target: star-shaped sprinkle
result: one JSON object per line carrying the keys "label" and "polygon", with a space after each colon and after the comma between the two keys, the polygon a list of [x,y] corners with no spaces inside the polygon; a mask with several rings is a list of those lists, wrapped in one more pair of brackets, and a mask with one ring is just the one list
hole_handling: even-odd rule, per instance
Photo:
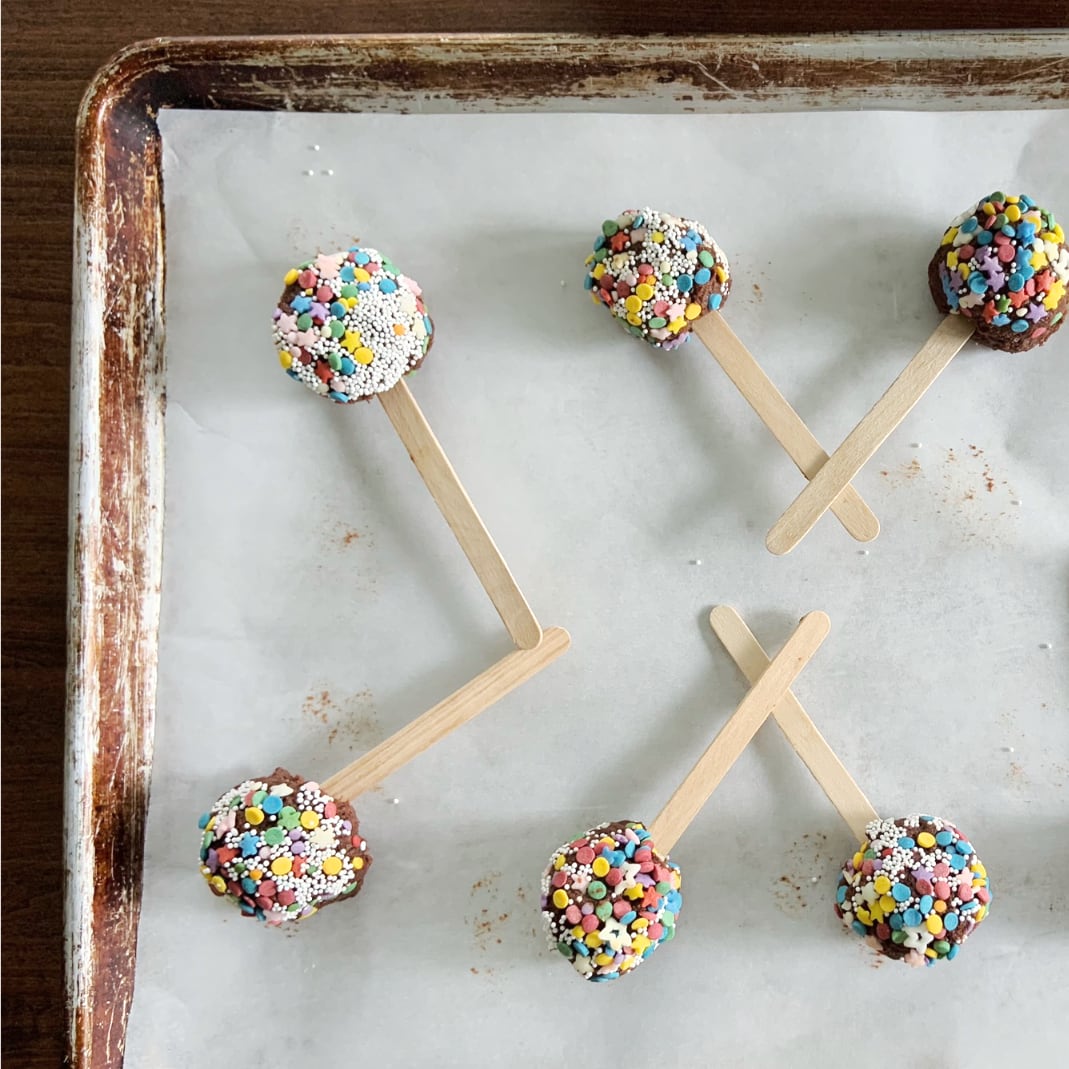
{"label": "star-shaped sprinkle", "polygon": [[342,263],[346,254],[321,254],[316,257],[316,268],[323,279],[331,279],[337,277]]}
{"label": "star-shaped sprinkle", "polygon": [[359,331],[349,331],[347,330],[341,340],[341,344],[351,355],[360,346],[361,340],[361,335]]}

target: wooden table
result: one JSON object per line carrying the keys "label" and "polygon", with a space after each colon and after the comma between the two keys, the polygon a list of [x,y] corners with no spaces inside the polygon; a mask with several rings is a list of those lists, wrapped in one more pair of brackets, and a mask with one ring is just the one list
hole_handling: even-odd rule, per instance
{"label": "wooden table", "polygon": [[[63,1012],[62,814],[68,459],[69,345],[74,125],[79,98],[95,70],[118,48],[138,39],[164,35],[277,34],[312,30],[293,16],[293,5],[269,0],[234,0],[226,5],[195,0],[181,5],[148,0],[136,5],[101,0],[33,6],[13,0],[3,8],[3,377],[3,534],[6,552],[3,592],[3,747],[4,797],[3,1054],[23,1069],[61,1065],[65,1044]],[[678,33],[789,33],[828,29],[845,30],[980,28],[963,11],[931,0],[864,5],[851,0],[815,0],[811,5],[783,5],[777,0],[731,0],[682,15],[674,4],[591,8],[562,0],[520,0],[488,7],[463,0],[402,0],[378,10],[332,0],[317,3],[317,29],[330,26],[340,33],[418,31],[553,31],[636,34],[653,27]],[[983,10],[983,26],[993,31],[1011,28],[1063,28],[1069,25],[1069,0],[1020,0],[1016,5]]]}

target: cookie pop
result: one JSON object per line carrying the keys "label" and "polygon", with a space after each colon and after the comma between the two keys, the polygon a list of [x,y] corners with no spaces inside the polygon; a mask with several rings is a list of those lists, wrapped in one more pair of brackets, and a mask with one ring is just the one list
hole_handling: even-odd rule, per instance
{"label": "cookie pop", "polygon": [[376,249],[356,245],[337,253],[323,254],[290,270],[273,318],[273,339],[285,372],[320,396],[343,405],[378,398],[438,506],[470,562],[516,645],[526,650],[537,646],[542,636],[540,626],[403,378],[422,365],[435,335],[418,283],[402,273]]}
{"label": "cookie pop", "polygon": [[[990,897],[986,870],[967,841],[952,823],[930,816],[911,816],[894,820],[882,820],[793,694],[788,690],[771,714],[861,844],[844,866],[836,892],[835,912],[846,925],[880,953],[911,965],[931,964],[956,957],[963,942],[987,914]],[[736,611],[721,605],[712,611],[710,624],[751,684],[767,667],[770,660]]]}
{"label": "cookie pop", "polygon": [[794,548],[904,418],[970,338],[990,348],[1018,354],[1045,343],[1062,325],[1069,302],[1069,253],[1063,229],[1051,213],[1026,195],[1011,196],[995,191],[958,216],[947,229],[928,267],[929,288],[938,310],[946,316],[909,364],[769,531],[766,543],[771,552],[782,555]]}
{"label": "cookie pop", "polygon": [[670,851],[769,714],[826,637],[830,625],[826,614],[816,612],[806,615],[781,651],[773,660],[651,825],[625,820],[600,824],[555,851],[542,878],[542,912],[550,940],[584,980],[606,982],[628,974],[675,934],[676,920],[682,905],[680,868],[668,858]]}
{"label": "cookie pop", "polygon": [[[685,343],[692,333],[696,334],[804,475],[811,479],[829,458],[816,439],[730,327],[720,312],[730,293],[732,279],[727,258],[702,223],[646,208],[626,211],[614,219],[606,220],[587,260],[586,286],[595,304],[604,305],[629,333],[660,349],[671,350]],[[853,487],[846,486],[831,508],[855,540],[868,541],[877,536],[880,523]]]}
{"label": "cookie pop", "polygon": [[422,752],[536,674],[567,650],[571,640],[565,630],[549,628],[535,650],[516,650],[341,771],[320,784],[279,768],[267,776],[249,779],[224,793],[201,817],[200,871],[212,892],[235,903],[243,915],[277,926],[310,916],[324,906],[358,894],[372,862],[349,800],[374,787]]}

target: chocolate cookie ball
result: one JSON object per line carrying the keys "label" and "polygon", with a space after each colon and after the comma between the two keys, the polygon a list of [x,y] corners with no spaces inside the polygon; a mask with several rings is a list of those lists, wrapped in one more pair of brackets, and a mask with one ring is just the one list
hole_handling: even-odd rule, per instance
{"label": "chocolate cookie ball", "polygon": [[953,220],[929,266],[929,289],[940,312],[966,316],[975,324],[975,340],[993,349],[1021,353],[1043,343],[1064,323],[1069,297],[1069,255],[1064,232],[1052,214],[1025,195],[1009,196],[996,191]]}
{"label": "chocolate cookie ball", "polygon": [[955,826],[939,818],[915,815],[893,820],[876,820],[866,826],[867,837],[844,867],[837,889],[836,914],[880,953],[916,966],[956,958],[961,945],[987,915],[991,898],[986,870],[970,844]]}
{"label": "chocolate cookie ball", "polygon": [[629,332],[664,350],[675,348],[687,340],[693,322],[706,313],[720,309],[730,290],[731,278],[727,258],[701,223],[646,208],[627,211],[605,222],[588,259],[585,286],[596,304],[603,304]]}
{"label": "chocolate cookie ball", "polygon": [[285,372],[318,394],[340,403],[368,399],[395,386],[402,376],[419,367],[430,347],[433,327],[422,300],[421,289],[415,281],[400,273],[389,260],[373,248],[354,246],[343,252],[322,254],[286,273],[284,290],[273,316],[273,339]]}
{"label": "chocolate cookie ball", "polygon": [[202,836],[200,854],[201,872],[214,894],[231,899],[244,915],[275,926],[309,916],[325,905],[351,897],[359,891],[371,862],[352,807],[323,793],[319,786],[278,767],[270,776],[246,781],[223,794],[199,820]]}
{"label": "chocolate cookie ball", "polygon": [[542,910],[550,939],[584,979],[597,982],[612,980],[630,972],[675,934],[676,918],[682,906],[680,868],[657,853],[649,831],[640,822],[622,821],[602,824],[554,852],[542,881]]}

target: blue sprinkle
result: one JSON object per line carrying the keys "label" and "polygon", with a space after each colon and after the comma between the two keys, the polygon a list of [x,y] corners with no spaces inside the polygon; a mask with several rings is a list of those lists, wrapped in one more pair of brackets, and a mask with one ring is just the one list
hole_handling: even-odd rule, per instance
{"label": "blue sprinkle", "polygon": [[888,919],[888,922],[891,928],[895,930],[900,930],[903,926],[903,919],[902,915],[896,912],[891,914]]}
{"label": "blue sprinkle", "polygon": [[391,278],[384,277],[379,280],[378,285],[381,292],[386,293],[393,293],[398,289],[397,285]]}
{"label": "blue sprinkle", "polygon": [[339,276],[342,281],[351,282],[355,280],[355,272],[352,265],[346,264],[340,269]]}
{"label": "blue sprinkle", "polygon": [[244,891],[249,894],[253,894],[258,888],[257,882],[249,877],[244,877],[241,882],[241,885]]}
{"label": "blue sprinkle", "polygon": [[932,822],[934,818],[930,815],[921,815],[919,819],[923,822]]}
{"label": "blue sprinkle", "polygon": [[625,926],[629,924],[637,918],[637,912],[633,910],[620,917],[620,923]]}
{"label": "blue sprinkle", "polygon": [[968,855],[973,852],[972,844],[965,840],[959,840],[955,845],[955,850],[960,854]]}
{"label": "blue sprinkle", "polygon": [[211,818],[211,812],[206,812],[199,818],[198,823],[198,828],[202,830],[205,829],[208,822]]}
{"label": "blue sprinkle", "polygon": [[684,237],[681,241],[682,246],[689,252],[695,251],[699,244],[694,240],[688,237]]}
{"label": "blue sprinkle", "polygon": [[923,915],[915,908],[911,908],[906,910],[903,916],[904,925],[911,927],[919,926],[923,920]]}
{"label": "blue sprinkle", "polygon": [[346,306],[339,301],[335,301],[330,306],[330,311],[333,316],[338,319],[343,319],[347,312]]}
{"label": "blue sprinkle", "polygon": [[948,931],[953,931],[958,927],[959,921],[958,917],[956,913],[947,913],[943,918],[944,927]]}
{"label": "blue sprinkle", "polygon": [[992,322],[994,326],[1004,326],[1010,322],[1010,317],[1004,314],[1000,314],[993,317]]}
{"label": "blue sprinkle", "polygon": [[637,843],[629,840],[626,844],[624,849],[625,857],[629,859],[632,858],[637,848]]}
{"label": "blue sprinkle", "polygon": [[1035,275],[1035,269],[1028,263],[1023,263],[1018,267],[1018,272],[1026,281]]}
{"label": "blue sprinkle", "polygon": [[300,381],[300,376],[296,372],[291,369],[286,369],[286,374],[290,377],[295,380]]}
{"label": "blue sprinkle", "polygon": [[868,932],[865,926],[859,920],[854,920],[851,925],[854,931],[861,936],[866,936]]}
{"label": "blue sprinkle", "polygon": [[904,902],[909,900],[911,896],[911,892],[908,886],[900,882],[893,884],[891,891],[892,896],[896,902]]}
{"label": "blue sprinkle", "polygon": [[590,954],[589,948],[586,947],[585,944],[578,940],[574,940],[572,945],[574,950],[581,955],[588,958]]}
{"label": "blue sprinkle", "polygon": [[200,852],[200,861],[207,861],[208,855],[208,847],[201,847]]}
{"label": "blue sprinkle", "polygon": [[261,809],[268,814],[277,814],[282,809],[282,800],[278,795],[270,794],[262,800]]}
{"label": "blue sprinkle", "polygon": [[1016,333],[1025,333],[1029,328],[1028,320],[1019,318],[1014,321],[1011,327],[1011,330]]}
{"label": "blue sprinkle", "polygon": [[847,887],[845,884],[838,887],[837,892],[837,903],[842,904],[845,900],[847,893]]}
{"label": "blue sprinkle", "polygon": [[354,373],[356,369],[356,363],[349,357],[346,356],[341,358],[340,365],[340,370],[343,375],[350,375]]}
{"label": "blue sprinkle", "polygon": [[348,403],[350,399],[348,395],[337,391],[331,391],[327,394],[333,401],[340,403]]}
{"label": "blue sprinkle", "polygon": [[959,909],[963,912],[975,910],[979,904],[975,899],[968,902],[962,903]]}
{"label": "blue sprinkle", "polygon": [[692,240],[696,242],[700,241],[700,236],[696,230],[692,227],[686,231],[686,236]]}
{"label": "blue sprinkle", "polygon": [[650,832],[644,828],[635,828],[634,831],[639,842],[642,842],[650,838]]}
{"label": "blue sprinkle", "polygon": [[247,832],[242,835],[240,842],[243,857],[248,857],[255,856],[259,850],[259,841],[258,836],[250,832]]}
{"label": "blue sprinkle", "polygon": [[433,330],[433,324],[430,318],[426,314],[423,318],[424,326],[428,336],[432,334]]}
{"label": "blue sprinkle", "polygon": [[587,274],[584,278],[584,289],[589,291],[593,289],[595,280],[591,275]]}
{"label": "blue sprinkle", "polygon": [[239,902],[241,912],[247,915],[253,915],[255,911],[254,907],[245,902]]}
{"label": "blue sprinkle", "polygon": [[980,246],[985,246],[990,244],[993,239],[993,235],[991,231],[985,229],[978,233],[975,239],[975,243]]}
{"label": "blue sprinkle", "polygon": [[947,960],[951,960],[957,956],[959,952],[959,944],[953,944],[948,952],[946,956]]}
{"label": "blue sprinkle", "polygon": [[1001,228],[1001,232],[1005,235],[1012,238],[1016,236],[1016,230],[1012,224],[1006,223]]}
{"label": "blue sprinkle", "polygon": [[1017,234],[1018,240],[1024,244],[1028,244],[1032,242],[1035,236],[1036,232],[1035,224],[1026,221],[1022,221],[1017,224]]}
{"label": "blue sprinkle", "polygon": [[1009,276],[1007,283],[1008,289],[1012,292],[1018,292],[1024,289],[1025,279],[1020,273],[1015,272]]}
{"label": "blue sprinkle", "polygon": [[355,253],[354,260],[359,265],[364,265],[370,262],[370,256],[361,249],[357,248],[353,250]]}
{"label": "blue sprinkle", "polygon": [[1019,205],[1022,205],[1029,209],[1035,207],[1035,202],[1029,197],[1025,195],[1020,195],[1019,200]]}
{"label": "blue sprinkle", "polygon": [[969,234],[976,230],[979,224],[975,217],[970,217],[963,222],[959,228],[961,232]]}
{"label": "blue sprinkle", "polygon": [[361,291],[367,291],[371,289],[371,284],[368,282],[357,282],[357,289]]}
{"label": "blue sprinkle", "polygon": [[710,310],[717,310],[721,306],[723,298],[721,294],[717,293],[710,296],[708,300],[708,306]]}
{"label": "blue sprinkle", "polygon": [[603,234],[599,234],[593,246],[593,251],[597,251],[605,246],[606,242],[606,238]]}
{"label": "blue sprinkle", "polygon": [[987,288],[987,283],[985,277],[978,271],[973,271],[970,275],[968,281],[969,290],[976,294],[981,294],[985,292]]}
{"label": "blue sprinkle", "polygon": [[610,973],[591,976],[591,980],[595,982],[608,982],[617,979],[620,975],[619,971]]}
{"label": "blue sprinkle", "polygon": [[298,295],[292,298],[290,303],[293,310],[298,313],[302,313],[307,311],[311,308],[312,302],[311,298],[304,295]]}
{"label": "blue sprinkle", "polygon": [[932,910],[934,902],[932,895],[923,895],[918,904],[918,908],[921,914],[925,915],[929,914]]}
{"label": "blue sprinkle", "polygon": [[691,275],[684,273],[679,276],[676,281],[678,287],[680,291],[686,293],[693,287],[694,281]]}
{"label": "blue sprinkle", "polygon": [[639,213],[634,216],[632,223],[632,227],[637,228],[641,228],[645,221],[643,213]]}
{"label": "blue sprinkle", "polygon": [[[963,870],[966,866],[966,858],[961,855],[954,855],[950,857],[949,862],[950,866],[957,871]],[[1025,325],[1025,329],[1027,329],[1027,322]]]}
{"label": "blue sprinkle", "polygon": [[711,278],[711,273],[709,269],[705,267],[701,267],[694,275],[694,281],[698,286],[703,285],[709,282]]}
{"label": "blue sprinkle", "polygon": [[259,906],[253,911],[254,915],[258,920],[265,921],[265,915],[263,910]]}
{"label": "blue sprinkle", "polygon": [[913,848],[916,844],[914,838],[907,836],[903,836],[898,838],[897,842],[900,847],[907,849]]}
{"label": "blue sprinkle", "polygon": [[950,845],[953,841],[953,834],[946,830],[941,831],[935,836],[937,844],[944,847]]}

